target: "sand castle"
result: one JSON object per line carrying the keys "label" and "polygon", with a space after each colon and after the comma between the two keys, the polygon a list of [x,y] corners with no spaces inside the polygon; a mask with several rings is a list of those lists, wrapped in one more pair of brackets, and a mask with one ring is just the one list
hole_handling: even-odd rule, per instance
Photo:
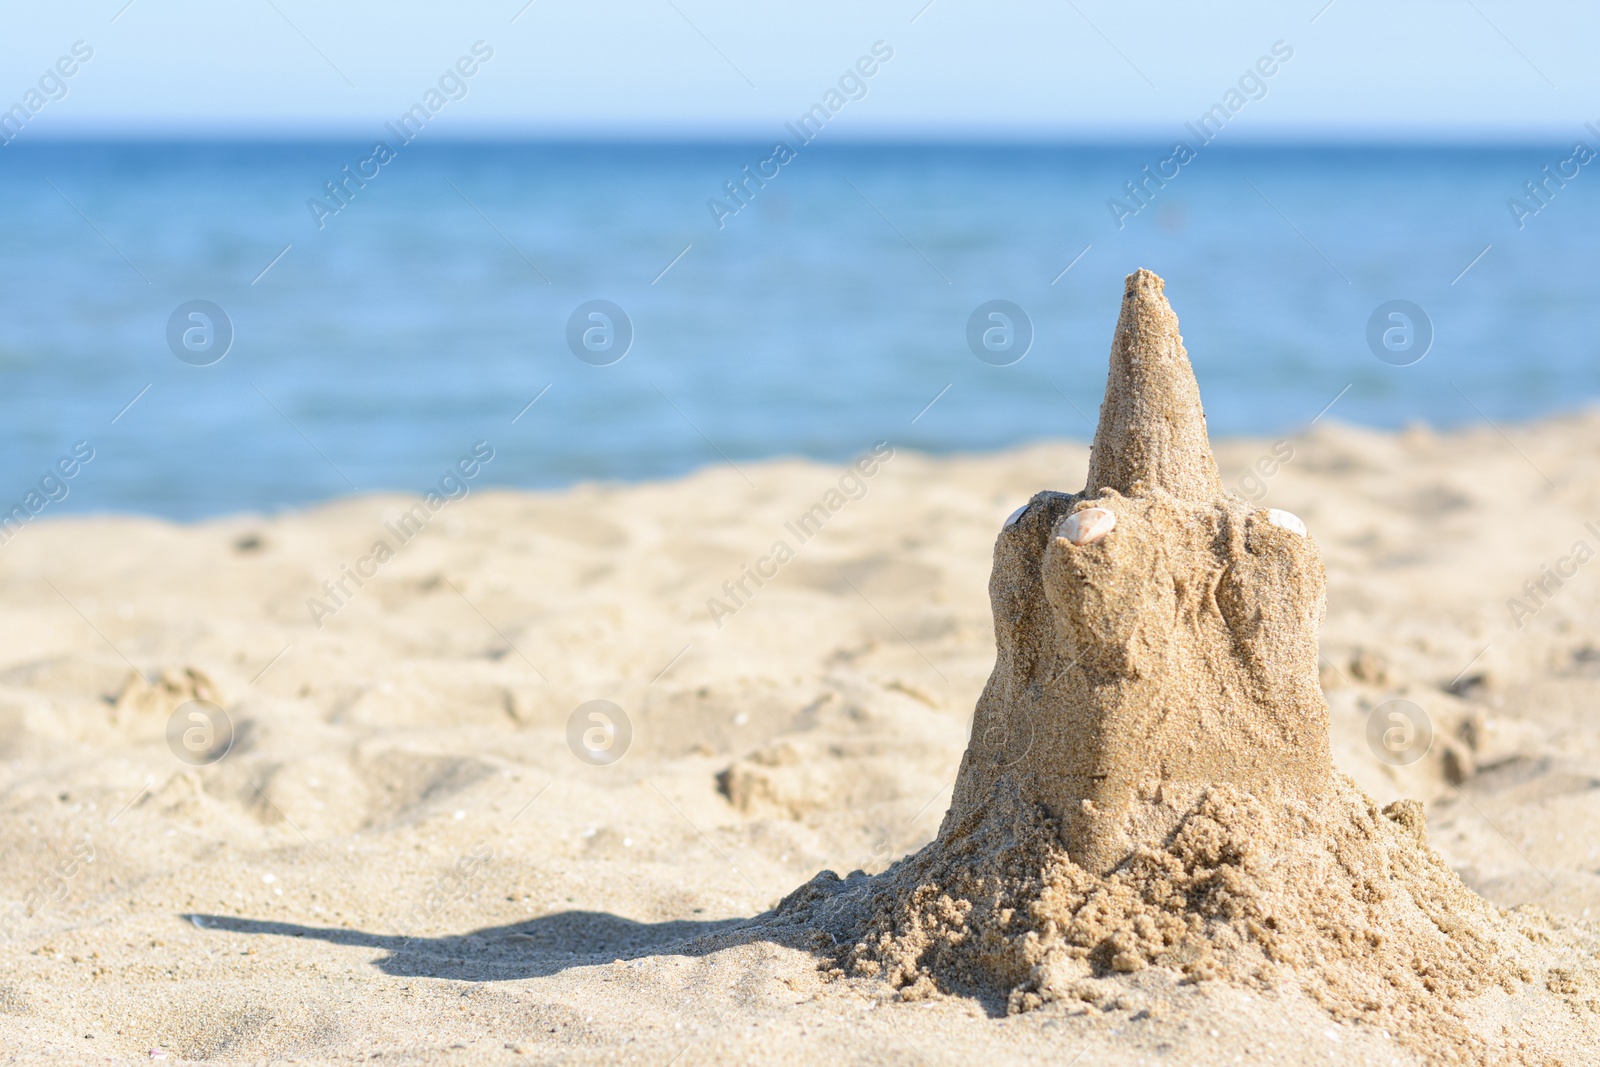
{"label": "sand castle", "polygon": [[[1060,1001],[1093,1004],[1114,996],[1117,976],[1159,966],[1179,981],[1225,980],[1271,991],[1292,985],[1337,1018],[1383,1027],[1440,1062],[1520,1061],[1484,1013],[1487,1003],[1585,987],[1596,968],[1581,939],[1509,916],[1469,891],[1427,845],[1421,804],[1404,800],[1381,810],[1331,764],[1328,708],[1318,684],[1317,635],[1323,611],[1324,572],[1315,542],[1295,515],[1259,509],[1225,493],[1210,448],[1196,382],[1160,277],[1142,270],[1128,276],[1085,490],[1039,493],[999,531],[990,585],[997,663],[979,701],[951,805],[934,842],[877,877],[823,873],[783,901],[774,918],[809,926],[834,975],[886,977],[907,1000],[941,991],[1001,998],[1011,1012]],[[1597,1010],[1573,995],[1574,1012]]]}
{"label": "sand castle", "polygon": [[1172,826],[1130,820],[1130,800],[1142,793],[1189,791],[1215,782],[1312,794],[1327,790],[1332,772],[1327,707],[1318,684],[1317,629],[1323,610],[1324,577],[1320,556],[1297,518],[1256,508],[1225,493],[1211,452],[1199,392],[1160,278],[1141,270],[1127,281],[1086,488],[1078,494],[1039,493],[999,535],[990,587],[998,649],[996,667],[978,705],[950,816],[986,802],[1003,777],[1063,822],[1063,842],[1079,864],[1103,874],[1127,857],[1136,843],[1164,841]]}

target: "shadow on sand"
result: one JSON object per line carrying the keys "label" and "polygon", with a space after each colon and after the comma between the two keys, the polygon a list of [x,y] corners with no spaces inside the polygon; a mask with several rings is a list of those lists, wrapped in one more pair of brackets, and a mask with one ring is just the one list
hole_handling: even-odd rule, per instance
{"label": "shadow on sand", "polygon": [[751,918],[707,921],[678,920],[646,924],[602,912],[570,910],[503,926],[483,928],[460,936],[408,937],[400,933],[382,934],[347,928],[321,927],[190,912],[182,916],[203,929],[253,935],[318,939],[332,944],[381,949],[388,953],[373,963],[379,969],[394,976],[442,978],[463,981],[498,981],[550,976],[571,968],[660,955],[698,957],[759,940],[802,948],[797,931],[775,929]]}

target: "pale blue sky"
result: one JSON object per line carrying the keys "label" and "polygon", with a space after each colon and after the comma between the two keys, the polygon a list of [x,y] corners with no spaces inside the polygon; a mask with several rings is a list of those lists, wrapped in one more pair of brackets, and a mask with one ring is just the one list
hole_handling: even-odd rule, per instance
{"label": "pale blue sky", "polygon": [[1591,54],[1600,36],[1600,5],[1579,2],[1518,4],[1503,0],[1287,0],[1222,3],[993,0],[826,0],[786,6],[744,0],[452,0],[448,3],[292,0],[60,0],[0,6],[0,108],[16,104],[78,39],[95,54],[27,124],[27,139],[85,135],[304,136],[370,133],[414,102],[478,39],[495,54],[429,127],[429,138],[507,134],[582,136],[768,136],[814,103],[879,39],[895,53],[829,127],[829,139],[989,137],[1166,137],[1219,99],[1279,39],[1295,53],[1230,126],[1229,138],[1359,136],[1566,138],[1600,117],[1600,68]]}

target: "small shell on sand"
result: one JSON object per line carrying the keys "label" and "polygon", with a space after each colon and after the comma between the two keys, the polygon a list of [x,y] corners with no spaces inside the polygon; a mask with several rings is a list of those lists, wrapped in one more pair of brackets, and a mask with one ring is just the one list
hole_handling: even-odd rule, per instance
{"label": "small shell on sand", "polygon": [[1021,506],[1011,513],[1004,523],[1004,528],[1008,529],[1015,525],[1031,506],[1031,502]]}
{"label": "small shell on sand", "polygon": [[1116,524],[1116,516],[1111,510],[1098,507],[1091,507],[1068,515],[1061,523],[1058,529],[1058,536],[1063,537],[1074,545],[1084,545],[1101,539],[1112,531]]}
{"label": "small shell on sand", "polygon": [[1279,509],[1268,509],[1268,520],[1274,525],[1292,532],[1302,537],[1307,536],[1307,530],[1303,521],[1297,516],[1290,512]]}

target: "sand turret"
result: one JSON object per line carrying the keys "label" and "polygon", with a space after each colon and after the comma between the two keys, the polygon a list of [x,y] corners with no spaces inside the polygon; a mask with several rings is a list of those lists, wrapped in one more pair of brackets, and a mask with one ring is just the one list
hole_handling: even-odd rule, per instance
{"label": "sand turret", "polygon": [[1086,492],[1108,487],[1126,495],[1139,495],[1147,488],[1158,488],[1185,499],[1212,500],[1222,495],[1222,488],[1210,447],[1198,387],[1179,332],[1177,318],[1165,297],[1163,280],[1145,269],[1128,276],[1121,311],[1113,338],[1105,396],[1092,452]]}

